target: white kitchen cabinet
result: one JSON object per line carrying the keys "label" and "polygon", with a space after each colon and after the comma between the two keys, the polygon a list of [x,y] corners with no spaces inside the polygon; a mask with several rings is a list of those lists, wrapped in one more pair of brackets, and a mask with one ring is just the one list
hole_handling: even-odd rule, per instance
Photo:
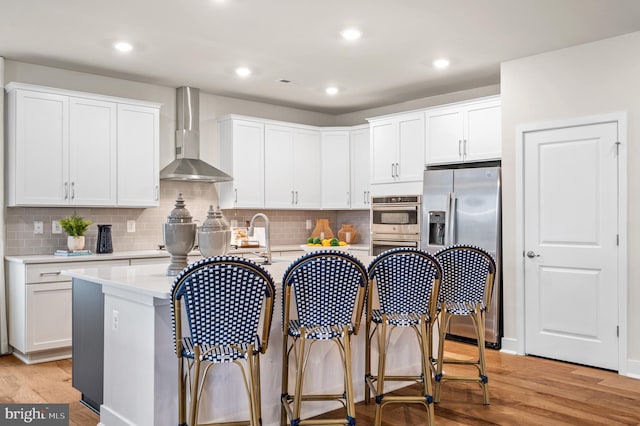
{"label": "white kitchen cabinet", "polygon": [[470,161],[479,161],[501,159],[501,103],[499,98],[492,97],[480,100],[426,110],[426,150],[426,159],[428,164],[440,164]]}
{"label": "white kitchen cabinet", "polygon": [[320,131],[310,130],[292,127],[268,124],[265,128],[265,208],[319,208],[321,204],[320,161]]}
{"label": "white kitchen cabinet", "polygon": [[370,119],[371,145],[371,184],[378,184],[404,182],[421,181],[423,176],[424,164],[425,135],[424,130],[424,113],[420,112],[378,119]]}
{"label": "white kitchen cabinet", "polygon": [[6,262],[7,275],[9,342],[14,354],[25,363],[35,363],[67,358],[71,356],[72,335],[71,330],[71,299],[72,291],[71,278],[61,275],[62,269],[120,266],[130,265],[128,260],[106,260],[100,261],[45,263],[34,263]]}
{"label": "white kitchen cabinet", "polygon": [[117,153],[117,164],[118,168],[117,181],[117,205],[124,207],[157,207],[159,203],[159,108],[128,104],[118,104]]}
{"label": "white kitchen cabinet", "polygon": [[264,149],[264,124],[259,122],[230,118],[219,121],[219,135],[221,146],[221,164],[230,165],[231,169],[226,168],[223,170],[233,177],[233,181],[220,183],[220,202],[221,208],[263,208],[265,204],[264,171],[265,164]]}
{"label": "white kitchen cabinet", "polygon": [[[9,83],[6,88],[8,94],[7,123],[8,136],[7,151],[7,206],[157,206],[159,130],[159,105],[143,102],[17,83]],[[125,114],[129,105],[147,108],[154,117],[151,124],[140,114],[134,116]],[[142,186],[146,190],[144,202],[139,195]],[[154,142],[153,151],[147,149],[150,139]],[[148,183],[151,179],[155,183],[150,191]]]}
{"label": "white kitchen cabinet", "polygon": [[370,152],[369,127],[362,127],[356,128],[350,131],[350,168],[351,190],[351,200],[350,207],[353,209],[370,209]]}
{"label": "white kitchen cabinet", "polygon": [[347,209],[351,206],[350,161],[351,157],[350,148],[350,132],[347,130],[322,131],[321,157],[322,195],[322,208],[333,209]]}

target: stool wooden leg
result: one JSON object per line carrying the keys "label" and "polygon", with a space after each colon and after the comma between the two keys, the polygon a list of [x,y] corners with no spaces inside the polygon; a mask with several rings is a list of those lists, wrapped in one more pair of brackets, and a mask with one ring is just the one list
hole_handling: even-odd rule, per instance
{"label": "stool wooden leg", "polygon": [[292,421],[300,419],[301,412],[302,392],[303,388],[304,368],[304,364],[306,345],[305,346],[306,340],[303,333],[307,333],[302,326],[301,332],[301,336],[298,340],[299,346],[299,351],[298,355],[297,364],[295,391],[293,405],[294,403],[293,416]]}
{"label": "stool wooden leg", "polygon": [[440,402],[440,396],[442,383],[441,381],[443,373],[444,357],[444,349],[446,332],[449,325],[450,315],[443,310],[440,319],[438,356],[436,361],[437,365],[435,380],[434,400],[436,403]]}
{"label": "stool wooden leg", "polygon": [[197,425],[198,409],[198,392],[200,377],[200,350],[198,346],[194,346],[194,363],[192,381],[192,387],[190,396],[191,400],[190,406],[189,425],[193,426]]}
{"label": "stool wooden leg", "polygon": [[433,387],[432,380],[431,357],[432,343],[431,345],[432,324],[427,324],[426,318],[423,316],[421,320],[421,355],[422,363],[423,385],[423,393],[425,397],[425,401],[427,406],[428,418],[428,424],[433,425],[435,417],[434,408]]}
{"label": "stool wooden leg", "polygon": [[184,374],[184,364],[186,361],[181,356],[178,360],[178,387],[179,391],[178,400],[178,426],[186,426],[186,378]]}
{"label": "stool wooden leg", "polygon": [[490,405],[488,386],[488,378],[486,374],[485,340],[484,311],[480,311],[478,307],[477,314],[474,318],[476,323],[476,330],[478,334],[477,338],[479,355],[479,379],[483,394],[483,401],[484,405]]}
{"label": "stool wooden leg", "polygon": [[283,347],[282,354],[283,352],[282,367],[282,376],[281,399],[281,406],[280,425],[285,426],[288,420],[287,411],[284,404],[288,403],[285,399],[288,394],[288,373],[289,367],[288,362],[289,358],[288,347],[288,332],[286,328],[283,337]]}
{"label": "stool wooden leg", "polygon": [[352,365],[351,342],[351,335],[349,332],[348,327],[345,326],[344,333],[344,357],[345,383],[345,387],[347,414],[349,422],[351,422],[352,418],[355,423],[356,414],[355,410],[354,391],[352,375]]}
{"label": "stool wooden leg", "polygon": [[382,415],[384,391],[386,356],[386,348],[387,330],[386,317],[378,327],[378,332],[377,336],[378,340],[378,375],[376,385],[376,403],[375,422],[375,426],[380,426],[382,422]]}

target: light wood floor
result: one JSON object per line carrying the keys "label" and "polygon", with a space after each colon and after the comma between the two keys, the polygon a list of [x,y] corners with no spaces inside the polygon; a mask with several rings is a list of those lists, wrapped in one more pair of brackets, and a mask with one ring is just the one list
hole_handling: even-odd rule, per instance
{"label": "light wood floor", "polygon": [[[509,355],[487,349],[488,371],[491,405],[484,407],[479,386],[475,384],[447,382],[443,387],[441,402],[435,406],[436,424],[444,425],[640,425],[640,380],[623,377],[613,372],[539,358]],[[1,356],[0,361],[0,402],[33,403],[70,403],[70,426],[97,425],[98,416],[78,402],[80,395],[71,385],[71,359],[28,366],[12,356]],[[417,404],[404,405],[394,404],[386,406],[383,415],[383,426],[416,426],[426,424],[424,408]],[[357,425],[372,425],[375,411],[375,404],[365,405],[360,402],[357,406]],[[474,346],[448,341],[447,348],[451,356],[475,357]],[[411,386],[401,392],[412,391]]]}

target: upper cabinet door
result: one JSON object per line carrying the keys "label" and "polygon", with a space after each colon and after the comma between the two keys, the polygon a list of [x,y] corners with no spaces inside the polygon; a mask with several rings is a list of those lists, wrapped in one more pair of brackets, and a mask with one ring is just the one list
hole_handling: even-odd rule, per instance
{"label": "upper cabinet door", "polygon": [[501,159],[501,103],[499,99],[487,102],[472,105],[467,109],[466,118],[465,157],[465,161],[473,161],[497,159]]}
{"label": "upper cabinet door", "polygon": [[371,167],[371,184],[382,183],[391,183],[395,181],[395,165],[397,161],[398,125],[396,121],[392,120],[384,120],[386,121],[375,122],[371,123],[370,129],[371,145],[370,163]]}
{"label": "upper cabinet door", "polygon": [[8,122],[9,145],[7,153],[8,183],[8,205],[65,205],[69,203],[69,100],[67,96],[27,90],[14,90],[9,95]]}
{"label": "upper cabinet door", "polygon": [[368,209],[370,205],[370,154],[369,131],[368,127],[361,129],[350,131],[350,150],[351,200],[350,207],[353,209]]}
{"label": "upper cabinet door", "polygon": [[395,167],[396,181],[401,182],[422,181],[425,161],[424,162],[425,139],[424,114],[421,113],[408,116],[403,116],[398,119],[398,160]]}
{"label": "upper cabinet door", "polygon": [[322,134],[322,143],[321,147],[322,155],[320,163],[321,165],[322,187],[322,208],[344,209],[349,208],[351,204],[350,175],[350,138],[349,131],[324,131]]}
{"label": "upper cabinet door", "polygon": [[293,157],[293,129],[285,126],[267,125],[265,127],[265,207],[270,208],[293,208],[295,201],[295,195],[293,185],[293,169],[292,165]]}
{"label": "upper cabinet door", "polygon": [[299,129],[295,129],[293,141],[293,162],[294,208],[321,208],[321,164],[320,160],[321,156],[321,139],[320,132],[315,130]]}
{"label": "upper cabinet door", "polygon": [[462,161],[463,157],[463,145],[464,133],[463,131],[464,111],[458,108],[428,110],[426,114],[427,143],[426,154],[427,163],[445,163]]}
{"label": "upper cabinet door", "polygon": [[117,105],[111,102],[71,97],[70,102],[70,129],[69,133],[70,159],[69,197],[71,205],[96,206],[112,206],[116,204],[117,144]]}
{"label": "upper cabinet door", "polygon": [[265,191],[264,166],[264,124],[256,122],[233,119],[228,119],[219,123],[219,131],[221,144],[222,164],[233,166],[229,171],[226,167],[224,170],[233,177],[233,181],[220,183],[221,203],[221,208],[264,208]]}
{"label": "upper cabinet door", "polygon": [[117,188],[118,206],[143,207],[153,207],[159,205],[159,108],[122,104],[118,104],[117,152],[118,170]]}

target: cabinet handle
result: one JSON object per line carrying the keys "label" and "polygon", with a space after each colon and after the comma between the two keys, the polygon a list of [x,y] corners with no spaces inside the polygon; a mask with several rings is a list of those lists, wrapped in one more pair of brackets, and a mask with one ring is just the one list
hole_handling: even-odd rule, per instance
{"label": "cabinet handle", "polygon": [[392,178],[395,177],[394,172],[394,163],[391,163],[391,176]]}
{"label": "cabinet handle", "polygon": [[71,198],[72,200],[75,199],[75,182],[72,182],[71,185]]}
{"label": "cabinet handle", "polygon": [[155,185],[155,201],[159,201],[159,185]]}
{"label": "cabinet handle", "polygon": [[297,206],[298,202],[298,191],[295,191],[295,203]]}
{"label": "cabinet handle", "polygon": [[459,157],[460,157],[462,156],[462,152],[461,148],[462,140],[457,141],[459,142],[459,148],[458,146],[459,150],[458,148],[459,153]]}
{"label": "cabinet handle", "polygon": [[367,191],[363,191],[363,202],[366,206],[367,202]]}
{"label": "cabinet handle", "polygon": [[68,182],[65,182],[64,185],[64,199],[67,200],[68,200],[69,193],[68,186]]}
{"label": "cabinet handle", "polygon": [[58,272],[44,272],[40,273],[41,278],[42,277],[47,276],[59,276],[61,273],[61,271],[56,271]]}
{"label": "cabinet handle", "polygon": [[399,163],[395,163],[395,177],[399,177]]}
{"label": "cabinet handle", "polygon": [[234,190],[235,196],[234,203],[237,203],[238,201],[238,191],[236,187]]}
{"label": "cabinet handle", "polygon": [[467,141],[465,138],[463,141],[463,152],[465,159],[467,155]]}
{"label": "cabinet handle", "polygon": [[293,190],[291,191],[292,199],[292,205],[296,204],[295,203],[295,195]]}
{"label": "cabinet handle", "polygon": [[366,191],[367,195],[366,196],[366,202],[367,204],[371,204],[370,199],[370,191]]}

